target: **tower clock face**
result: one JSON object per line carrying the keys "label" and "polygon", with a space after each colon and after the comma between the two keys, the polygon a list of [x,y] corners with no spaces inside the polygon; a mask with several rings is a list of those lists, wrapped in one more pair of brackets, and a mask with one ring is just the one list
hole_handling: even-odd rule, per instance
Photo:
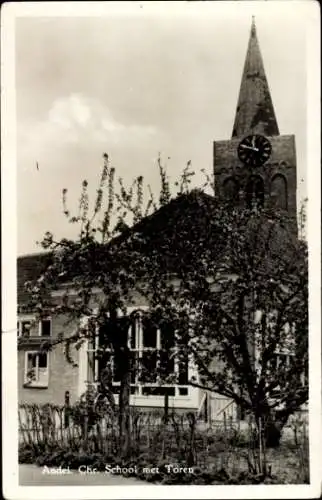
{"label": "tower clock face", "polygon": [[268,139],[261,135],[249,135],[243,139],[240,143],[238,147],[238,155],[240,160],[246,165],[254,167],[263,165],[269,158],[271,154],[272,148],[270,143]]}

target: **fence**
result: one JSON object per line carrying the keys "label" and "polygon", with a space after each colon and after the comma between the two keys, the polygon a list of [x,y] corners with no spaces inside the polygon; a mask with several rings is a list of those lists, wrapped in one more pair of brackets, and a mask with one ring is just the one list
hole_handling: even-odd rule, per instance
{"label": "fence", "polygon": [[[48,405],[41,406],[25,404],[19,406],[19,438],[21,444],[35,444],[53,448],[65,447],[71,450],[81,450],[91,453],[102,453],[106,455],[117,455],[119,442],[118,423],[118,417],[110,412],[97,419],[91,413],[83,414],[71,407]],[[196,417],[192,414],[180,414],[170,413],[165,420],[163,412],[141,412],[131,408],[130,418],[132,451],[150,454],[155,454],[169,460],[187,459],[191,462],[197,463],[196,459],[198,454],[200,464],[203,463],[202,456],[209,448],[211,441],[209,432],[197,433]]]}
{"label": "fence", "polygon": [[[306,424],[296,427],[296,438],[291,447],[278,454],[258,448],[255,428],[250,422],[246,431],[242,432],[227,420],[221,426],[215,425],[201,428],[194,414],[178,414],[170,412],[165,419],[164,412],[143,412],[131,407],[130,419],[131,431],[131,450],[133,457],[145,457],[146,462],[154,464],[162,459],[169,463],[183,462],[187,464],[206,468],[212,467],[218,470],[224,469],[232,473],[244,471],[260,472],[261,467],[268,467],[285,475],[290,470],[290,475],[301,469],[301,477],[308,477],[308,454]],[[88,411],[84,412],[79,406],[64,406],[23,404],[19,406],[19,437],[21,445],[35,445],[47,450],[65,449],[86,454],[99,453],[106,457],[117,456],[119,448],[118,415],[106,412],[103,416]]]}

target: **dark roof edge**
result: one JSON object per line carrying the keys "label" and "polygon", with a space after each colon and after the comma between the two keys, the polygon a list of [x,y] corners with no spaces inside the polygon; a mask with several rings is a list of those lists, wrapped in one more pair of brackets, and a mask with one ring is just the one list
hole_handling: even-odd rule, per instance
{"label": "dark roof edge", "polygon": [[[202,196],[207,199],[215,200],[215,195],[206,193],[200,188],[194,188],[187,193],[180,193],[175,197],[171,199],[167,205],[159,207],[152,213],[144,217],[134,225],[129,227],[127,231],[125,231],[126,235],[122,234],[116,236],[110,241],[106,244],[113,244],[117,243],[121,241],[134,231],[141,228],[146,221],[150,220],[171,204],[178,202],[184,197],[194,196],[197,195]],[[39,252],[24,254],[17,256],[17,261],[25,258],[29,258],[47,256],[53,255],[55,251],[47,251]]]}
{"label": "dark roof edge", "polygon": [[49,256],[54,252],[46,250],[48,251],[38,252],[30,253],[19,255],[17,256],[17,260],[25,258],[35,257],[42,256]]}

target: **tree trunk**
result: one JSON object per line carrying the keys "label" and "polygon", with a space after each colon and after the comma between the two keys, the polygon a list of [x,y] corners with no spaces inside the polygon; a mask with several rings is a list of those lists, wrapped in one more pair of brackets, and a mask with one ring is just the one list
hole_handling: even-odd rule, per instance
{"label": "tree trunk", "polygon": [[117,317],[116,308],[112,308],[110,312],[110,317],[111,333],[110,338],[112,342],[114,350],[114,359],[116,359],[121,373],[120,378],[119,409],[119,452],[121,457],[125,457],[130,454],[131,446],[131,433],[130,410],[130,393],[131,371],[131,365],[130,350],[128,346],[128,340],[129,322],[128,318],[121,318]]}
{"label": "tree trunk", "polygon": [[269,412],[262,416],[262,420],[263,435],[265,442],[266,448],[276,448],[280,445],[280,441],[282,436],[282,431],[288,419],[284,417],[280,417],[277,415],[273,415]]}
{"label": "tree trunk", "polygon": [[264,431],[264,433],[265,443],[267,448],[276,448],[279,446],[282,433],[282,429],[278,422],[271,421],[266,424]]}
{"label": "tree trunk", "polygon": [[126,457],[130,454],[131,446],[131,432],[130,409],[130,352],[128,347],[124,346],[120,351],[119,358],[122,367],[122,371],[119,400],[119,429],[120,451],[121,457]]}

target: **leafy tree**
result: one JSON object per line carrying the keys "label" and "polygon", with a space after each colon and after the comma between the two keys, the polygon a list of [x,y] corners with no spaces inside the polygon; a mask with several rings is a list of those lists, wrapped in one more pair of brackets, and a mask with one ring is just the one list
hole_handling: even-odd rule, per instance
{"label": "leafy tree", "polygon": [[[244,410],[253,415],[258,426],[263,430],[267,446],[275,446],[279,444],[281,432],[289,417],[308,400],[308,295],[307,250],[305,242],[298,240],[294,232],[294,222],[282,213],[259,210],[230,209],[198,196],[201,211],[206,210],[207,216],[191,221],[186,210],[179,229],[175,233],[176,242],[170,242],[171,258],[176,261],[176,280],[160,280],[157,262],[153,262],[146,281],[151,286],[145,291],[152,305],[151,313],[173,325],[176,334],[179,358],[188,354],[198,368],[199,380],[189,380],[191,384],[231,398]],[[189,242],[180,266],[172,254],[179,248],[179,255],[187,241]],[[194,202],[191,217],[198,213]],[[205,232],[199,225],[205,223]],[[198,225],[196,236],[193,230]],[[164,265],[161,257],[160,268]]]}
{"label": "leafy tree", "polygon": [[[130,378],[133,369],[128,341],[130,318],[126,316],[127,306],[135,304],[138,293],[148,301],[150,322],[175,336],[175,348],[171,353],[183,364],[188,359],[198,367],[199,379],[190,379],[187,383],[227,396],[253,415],[258,425],[264,428],[267,445],[277,445],[287,418],[307,400],[308,390],[300,375],[307,369],[307,246],[294,235],[294,222],[282,213],[256,209],[248,210],[227,206],[201,191],[189,189],[192,175],[189,162],[176,186],[179,192],[172,196],[168,179],[160,158],[158,162],[161,184],[159,200],[155,200],[151,191],[145,199],[143,178],[138,176],[128,190],[121,179],[115,183],[115,171],[105,154],[101,179],[92,211],[90,211],[87,181],[83,182],[78,216],[71,215],[67,207],[66,189],[63,193],[64,214],[71,223],[80,225],[79,238],[56,241],[49,231],[41,244],[50,251],[51,261],[36,283],[28,284],[32,306],[41,314],[66,314],[73,321],[88,317],[87,328],[79,327],[71,338],[60,338],[56,342],[65,342],[67,358],[71,343],[79,347],[86,338],[93,340],[92,318],[100,331],[101,343],[96,355],[106,361],[106,353],[112,352],[121,367],[119,406],[120,448],[125,456],[131,449],[129,412]],[[174,381],[174,374],[164,369],[170,358],[157,369],[160,382]],[[111,374],[106,363],[104,389],[108,391],[113,406]],[[281,355],[289,353],[289,363],[276,363],[278,349]],[[63,294],[55,299],[50,292],[63,289]]]}
{"label": "leafy tree", "polygon": [[[132,303],[138,274],[134,264],[134,255],[129,253],[127,246],[122,243],[128,241],[129,229],[158,208],[167,204],[171,198],[169,182],[160,155],[158,161],[161,184],[159,198],[156,200],[149,185],[147,201],[145,202],[143,190],[143,176],[136,177],[130,187],[126,188],[121,178],[116,181],[114,168],[110,165],[108,154],[103,154],[104,164],[93,207],[90,209],[87,180],[83,180],[77,215],[72,214],[67,205],[67,188],[62,191],[63,212],[69,223],[79,225],[79,234],[75,240],[63,238],[56,242],[52,233],[48,231],[41,244],[44,249],[49,250],[47,264],[36,282],[26,282],[26,288],[29,293],[29,302],[27,307],[37,312],[39,316],[63,314],[67,316],[68,320],[78,325],[73,335],[65,338],[63,332],[53,343],[43,342],[42,349],[51,349],[59,343],[64,343],[66,358],[72,364],[76,364],[71,354],[71,345],[79,349],[85,340],[95,343],[95,338],[98,334],[102,342],[94,355],[105,364],[100,388],[107,393],[112,409],[114,405],[111,368],[106,354],[112,353],[122,367],[119,400],[119,426],[122,455],[127,455],[131,450],[129,410],[131,359],[128,343],[129,318],[120,317],[120,312],[126,314],[127,306]],[[179,183],[179,192],[183,193],[189,184],[191,174],[188,164]],[[63,293],[54,299],[52,292],[59,290]]]}

